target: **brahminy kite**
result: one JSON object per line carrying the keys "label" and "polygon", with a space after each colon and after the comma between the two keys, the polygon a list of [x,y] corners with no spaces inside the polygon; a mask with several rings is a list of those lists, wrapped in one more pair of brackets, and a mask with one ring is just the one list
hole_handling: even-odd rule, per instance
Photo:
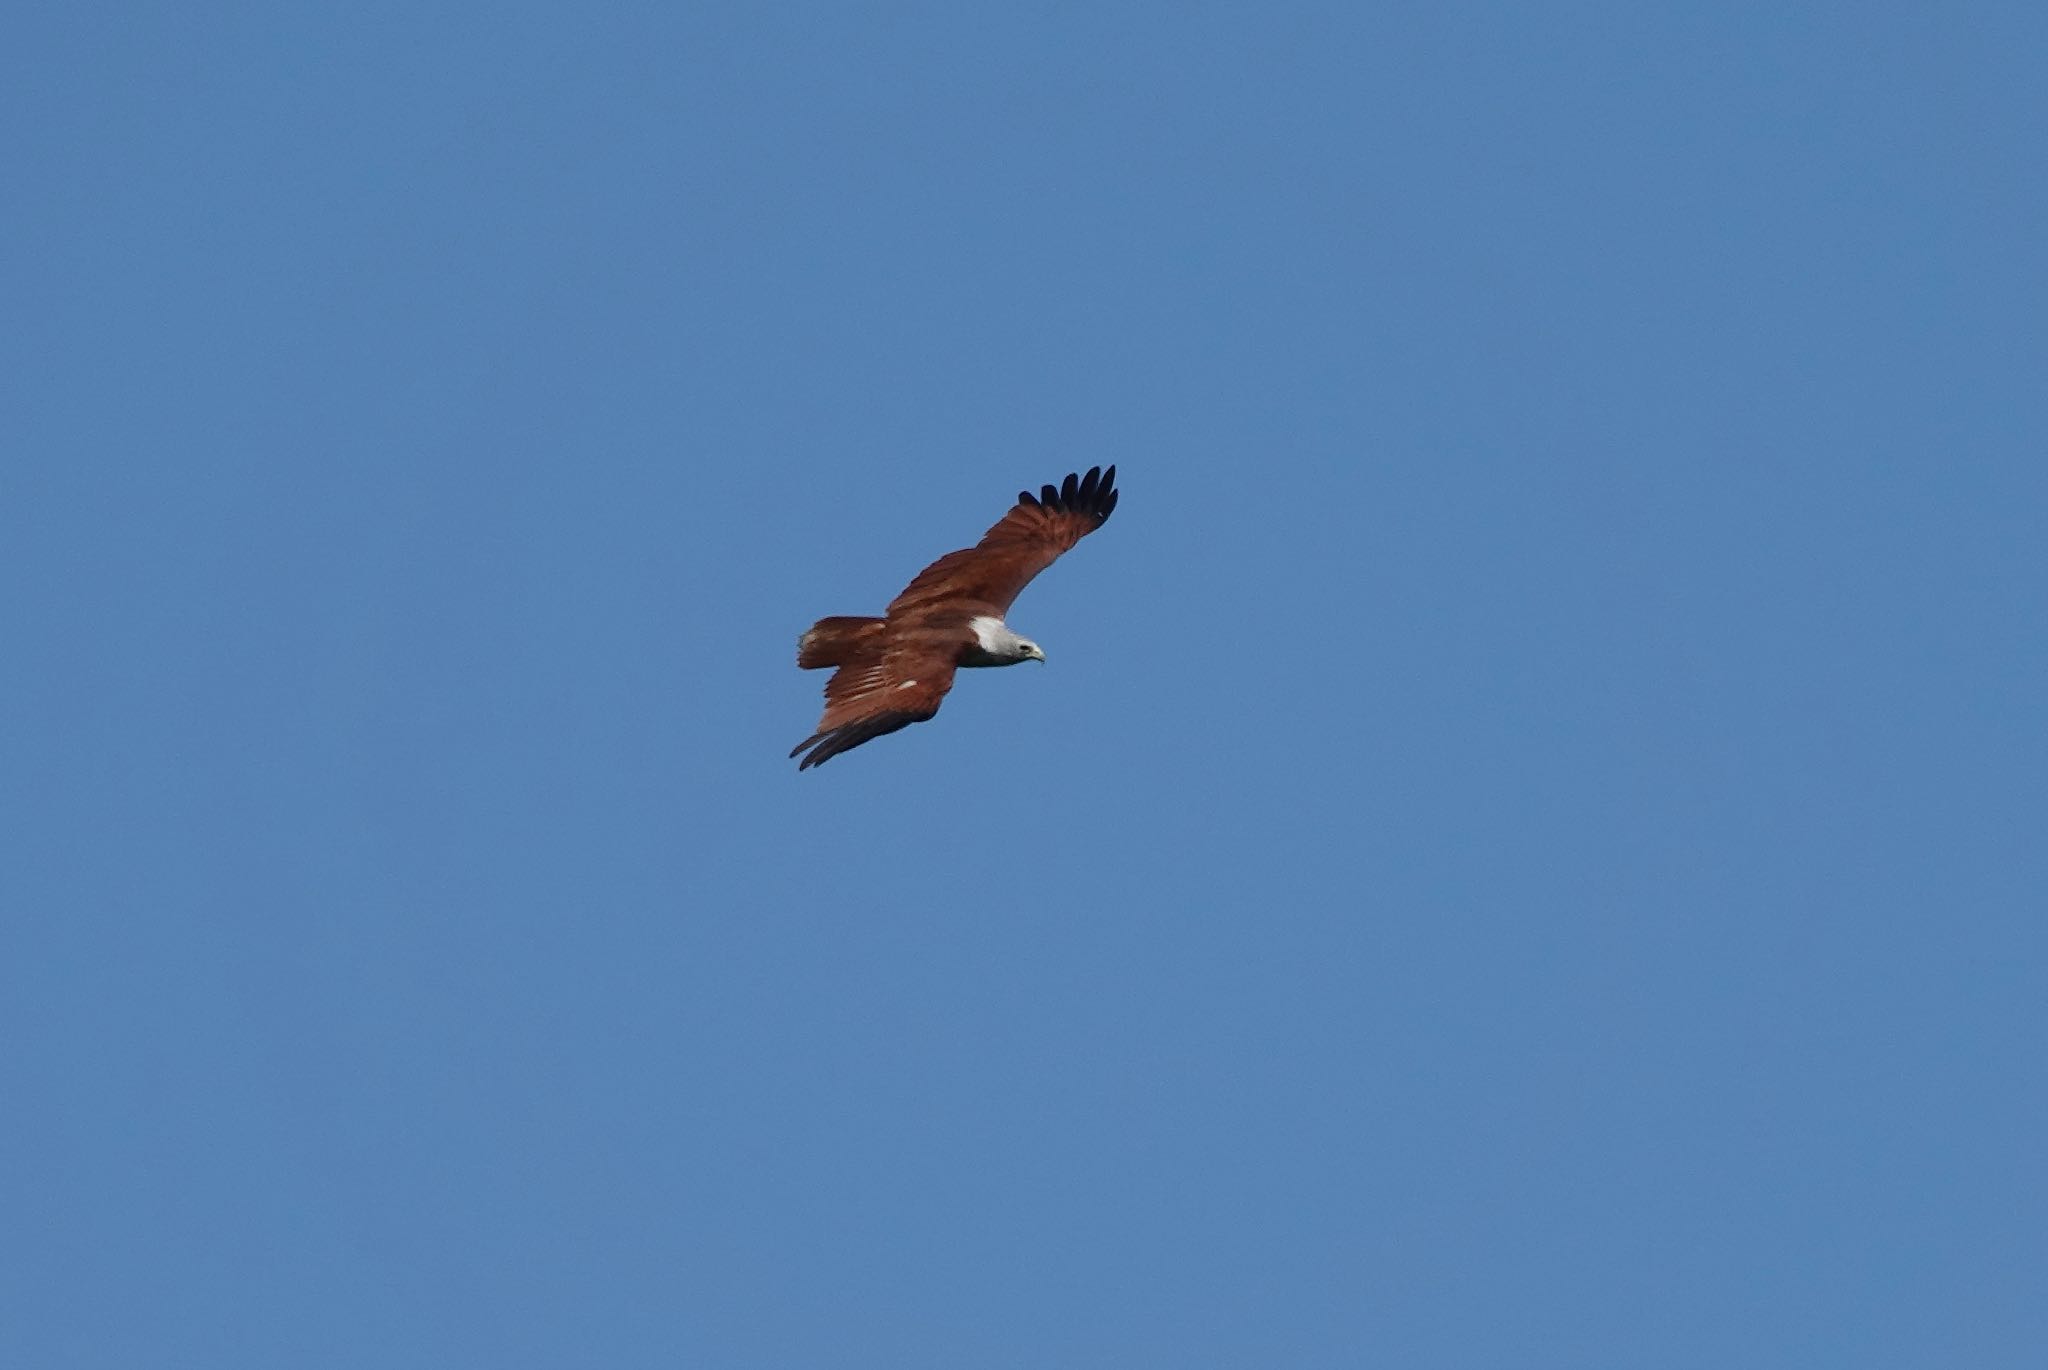
{"label": "brahminy kite", "polygon": [[791,758],[806,752],[800,771],[869,741],[935,716],[960,667],[1004,666],[1047,658],[1038,645],[1007,628],[1003,618],[1020,592],[1039,573],[1108,519],[1118,499],[1114,465],[1067,476],[1061,486],[1045,485],[1038,496],[1026,492],[974,547],[948,553],[920,572],[880,617],[839,616],[820,619],[798,641],[798,666],[805,669],[837,667],[825,688],[826,706],[817,732],[792,749]]}

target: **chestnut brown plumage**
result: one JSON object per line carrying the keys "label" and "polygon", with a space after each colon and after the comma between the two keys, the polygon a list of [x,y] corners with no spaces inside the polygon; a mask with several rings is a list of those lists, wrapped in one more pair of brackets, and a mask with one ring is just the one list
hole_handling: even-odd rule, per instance
{"label": "chestnut brown plumage", "polygon": [[1044,485],[1037,497],[1027,491],[974,547],[946,554],[919,573],[880,617],[835,616],[821,619],[799,639],[798,666],[807,669],[837,667],[825,690],[826,706],[817,731],[790,752],[804,770],[873,739],[934,717],[959,667],[1006,665],[1045,657],[1035,644],[1011,632],[1001,620],[1033,577],[1108,519],[1118,499],[1114,466],[1068,475],[1060,486]]}

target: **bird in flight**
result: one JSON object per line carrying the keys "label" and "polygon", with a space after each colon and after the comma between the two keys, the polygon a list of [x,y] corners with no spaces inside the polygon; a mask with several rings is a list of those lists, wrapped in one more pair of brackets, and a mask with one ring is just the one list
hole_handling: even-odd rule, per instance
{"label": "bird in flight", "polygon": [[1067,476],[1061,486],[1045,485],[1037,496],[1022,491],[1015,505],[971,548],[948,553],[921,571],[879,617],[838,616],[819,619],[798,641],[798,666],[804,669],[837,668],[825,687],[826,706],[817,731],[790,752],[804,770],[869,741],[935,716],[960,667],[1004,666],[1047,658],[1037,644],[1007,628],[1003,618],[1024,586],[1082,538],[1106,523],[1117,502],[1114,465]]}

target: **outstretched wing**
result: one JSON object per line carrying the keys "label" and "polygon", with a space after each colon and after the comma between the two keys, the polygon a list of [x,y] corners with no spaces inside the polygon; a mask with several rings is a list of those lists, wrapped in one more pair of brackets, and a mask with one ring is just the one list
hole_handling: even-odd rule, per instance
{"label": "outstretched wing", "polygon": [[1024,586],[1083,537],[1106,523],[1117,502],[1114,467],[1092,468],[1084,475],[1069,474],[1061,486],[1045,485],[1038,496],[1020,492],[1017,503],[971,548],[949,553],[923,570],[887,608],[890,618],[949,600],[965,600],[992,607],[998,615],[1006,613]]}
{"label": "outstretched wing", "polygon": [[817,731],[791,751],[791,758],[807,752],[798,769],[807,769],[866,742],[934,716],[955,677],[958,647],[926,638],[892,643],[848,661],[833,673],[825,688],[826,706]]}

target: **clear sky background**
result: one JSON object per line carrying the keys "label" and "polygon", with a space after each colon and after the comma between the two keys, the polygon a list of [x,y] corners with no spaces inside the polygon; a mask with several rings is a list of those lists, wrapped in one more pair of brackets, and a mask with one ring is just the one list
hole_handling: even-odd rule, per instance
{"label": "clear sky background", "polygon": [[[5,146],[0,715],[0,1359],[20,1367],[1956,1367],[2048,1365],[2048,733],[2048,174],[2048,8],[2016,4],[438,5],[26,7],[0,47]],[[937,719],[798,775],[784,753],[815,726],[822,677],[793,668],[794,637],[819,614],[875,612],[932,556],[973,540],[1022,488],[1114,460],[1126,493],[1113,521],[1031,587],[1011,616],[1051,662],[966,676]]]}

